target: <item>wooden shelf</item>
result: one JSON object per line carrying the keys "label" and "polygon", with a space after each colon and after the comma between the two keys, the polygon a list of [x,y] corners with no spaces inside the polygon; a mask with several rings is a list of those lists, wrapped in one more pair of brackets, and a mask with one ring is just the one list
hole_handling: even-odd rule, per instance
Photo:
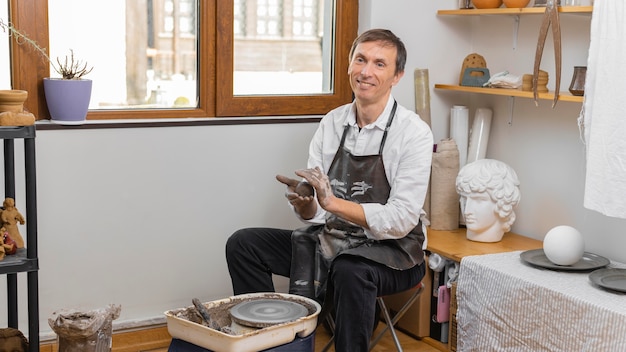
{"label": "wooden shelf", "polygon": [[[477,87],[453,85],[439,84],[435,84],[435,89],[438,89],[470,93],[507,96],[533,99],[533,91],[524,91],[520,89],[489,88],[487,87]],[[583,96],[575,96],[568,92],[560,92],[558,101],[574,102],[583,103]],[[553,100],[554,96],[554,92],[549,92],[547,93],[539,93],[538,98],[544,100]]]}
{"label": "wooden shelf", "polygon": [[[508,8],[483,9],[466,9],[444,10],[438,10],[437,14],[440,15],[520,15],[543,14],[545,11],[545,7]],[[570,13],[589,14],[593,11],[593,6],[563,6],[558,8],[560,13]]]}
{"label": "wooden shelf", "polygon": [[461,228],[451,231],[435,230],[429,228],[427,233],[428,237],[427,250],[459,263],[464,256],[490,254],[522,250],[539,249],[543,247],[543,242],[539,240],[534,239],[510,232],[505,233],[501,241],[492,243],[486,242],[479,242],[468,240],[466,236],[466,228]]}

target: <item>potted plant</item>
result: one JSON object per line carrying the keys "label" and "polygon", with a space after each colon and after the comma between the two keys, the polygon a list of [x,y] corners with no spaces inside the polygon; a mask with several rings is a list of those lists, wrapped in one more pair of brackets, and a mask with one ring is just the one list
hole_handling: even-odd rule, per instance
{"label": "potted plant", "polygon": [[43,84],[46,101],[51,117],[52,122],[64,124],[80,124],[85,121],[91,96],[92,81],[83,77],[92,71],[93,67],[89,67],[87,63],[76,59],[73,50],[70,50],[70,55],[66,56],[64,60],[58,58],[54,62],[50,57],[45,49],[11,24],[0,19],[0,28],[16,41],[17,45],[28,45],[47,62],[51,65],[52,69],[60,75],[60,78],[44,78]]}

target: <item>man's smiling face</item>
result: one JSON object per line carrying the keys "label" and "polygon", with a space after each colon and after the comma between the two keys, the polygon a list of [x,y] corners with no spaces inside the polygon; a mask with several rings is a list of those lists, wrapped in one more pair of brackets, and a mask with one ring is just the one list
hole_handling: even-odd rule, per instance
{"label": "man's smiling face", "polygon": [[365,42],[358,44],[354,51],[348,70],[351,86],[356,98],[364,103],[374,103],[386,98],[390,92],[392,87],[399,81],[403,74],[403,72],[396,73],[396,63],[397,51],[394,46],[381,41],[375,41],[371,42]]}

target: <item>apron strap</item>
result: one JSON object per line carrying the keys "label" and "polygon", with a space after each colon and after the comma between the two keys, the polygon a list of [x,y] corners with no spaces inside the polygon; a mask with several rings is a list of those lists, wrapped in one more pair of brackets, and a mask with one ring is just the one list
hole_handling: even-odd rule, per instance
{"label": "apron strap", "polygon": [[386,140],[388,131],[394,118],[397,107],[397,101],[394,100],[394,104],[391,112],[390,113],[389,119],[384,132],[381,142],[379,150],[379,154],[382,154],[384,145]]}
{"label": "apron strap", "polygon": [[[383,136],[381,140],[381,142],[379,150],[379,155],[382,154],[383,149],[387,136],[387,134],[389,130],[397,109],[397,101],[394,100],[394,104],[390,113],[388,122],[385,128]],[[344,127],[344,129],[340,143],[340,148],[343,148],[347,133],[349,129],[349,125],[347,123]]]}

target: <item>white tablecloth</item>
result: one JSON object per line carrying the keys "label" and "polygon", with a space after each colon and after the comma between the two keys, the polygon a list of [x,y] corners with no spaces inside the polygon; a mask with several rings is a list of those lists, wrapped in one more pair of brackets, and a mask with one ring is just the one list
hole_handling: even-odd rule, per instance
{"label": "white tablecloth", "polygon": [[[605,352],[626,351],[626,294],[610,292],[593,285],[589,279],[589,272],[564,272],[532,267],[520,259],[521,251],[466,257],[462,259],[457,286],[458,318],[457,351],[524,351],[562,351],[566,352],[583,351]],[[613,262],[608,267],[625,268],[624,264]]]}

